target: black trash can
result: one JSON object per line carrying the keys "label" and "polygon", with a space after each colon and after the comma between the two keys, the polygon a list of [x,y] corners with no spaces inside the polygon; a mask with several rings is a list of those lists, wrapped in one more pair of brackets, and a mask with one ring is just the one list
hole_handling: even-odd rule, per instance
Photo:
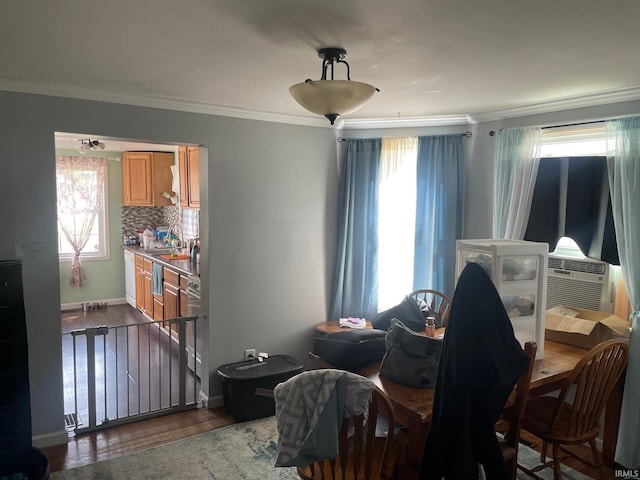
{"label": "black trash can", "polygon": [[6,479],[49,480],[50,470],[48,459],[42,451],[35,447],[21,449],[5,452],[0,452],[0,480]]}
{"label": "black trash can", "polygon": [[304,365],[293,357],[286,355],[274,355],[262,361],[256,359],[228,364],[220,366],[217,372],[222,382],[225,410],[232,415],[237,422],[241,422],[274,415],[275,411],[275,405],[273,397],[273,388],[278,384],[303,371]]}

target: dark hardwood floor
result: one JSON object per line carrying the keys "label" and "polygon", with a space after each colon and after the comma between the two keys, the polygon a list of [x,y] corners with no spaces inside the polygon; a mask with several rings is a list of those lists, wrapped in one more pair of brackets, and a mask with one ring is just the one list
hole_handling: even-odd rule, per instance
{"label": "dark hardwood floor", "polygon": [[[112,426],[96,432],[71,435],[67,444],[43,449],[49,459],[51,471],[63,470],[93,463],[195,435],[234,423],[234,419],[221,408],[209,410],[201,407],[119,426]],[[65,311],[61,315],[63,339],[63,367],[65,371],[65,413],[72,412],[76,400],[74,396],[75,387],[73,379],[74,361],[71,331],[104,325],[110,327],[142,325],[151,322],[144,315],[126,303],[125,305],[111,305],[106,308],[86,311],[79,310]],[[79,374],[79,384],[76,392],[81,404],[87,399],[86,387],[83,383],[83,376]],[[168,350],[168,335],[156,335],[159,339],[152,342],[156,349]],[[81,422],[87,413],[79,406],[78,418]],[[111,368],[115,365],[99,364],[100,369]],[[193,390],[192,382],[187,385],[189,391]],[[178,386],[174,381],[172,390]],[[138,331],[142,333],[146,330],[142,328]],[[142,361],[147,355],[142,355]]]}
{"label": "dark hardwood floor", "polygon": [[[62,312],[62,340],[65,416],[65,421],[77,424],[82,428],[100,425],[104,419],[112,421],[169,408],[179,402],[179,377],[184,376],[186,380],[185,400],[188,405],[198,400],[199,381],[191,370],[180,371],[178,342],[169,335],[170,328],[168,322],[162,323],[152,322],[136,309],[126,304],[84,312],[80,310]],[[95,418],[89,418],[90,411],[89,372],[90,365],[95,373]],[[95,337],[95,355],[89,355],[89,342],[91,335],[79,333],[86,329],[100,326],[108,327]]]}
{"label": "dark hardwood floor", "polygon": [[101,431],[78,435],[69,439],[67,444],[44,448],[42,450],[48,458],[51,472],[78,467],[117,457],[203,433],[235,423],[233,417],[225,412],[223,407],[209,410],[202,408],[176,413],[128,424],[109,428]]}

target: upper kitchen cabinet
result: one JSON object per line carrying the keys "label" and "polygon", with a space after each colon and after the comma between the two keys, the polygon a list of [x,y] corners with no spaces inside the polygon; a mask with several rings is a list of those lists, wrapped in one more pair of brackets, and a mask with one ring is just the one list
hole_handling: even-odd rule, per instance
{"label": "upper kitchen cabinet", "polygon": [[199,147],[184,147],[179,147],[179,162],[180,196],[180,206],[183,208],[200,208],[199,168]]}
{"label": "upper kitchen cabinet", "polygon": [[171,167],[175,162],[174,153],[156,152],[125,152],[122,156],[123,202],[125,206],[165,206],[172,205],[171,200],[162,196],[163,192],[172,192],[172,176]]}

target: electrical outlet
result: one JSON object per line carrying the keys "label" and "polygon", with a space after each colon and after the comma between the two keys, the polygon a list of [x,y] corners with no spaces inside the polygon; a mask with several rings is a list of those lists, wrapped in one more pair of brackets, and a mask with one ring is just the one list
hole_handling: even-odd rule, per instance
{"label": "electrical outlet", "polygon": [[248,360],[254,358],[256,358],[256,350],[254,349],[246,349],[244,352],[244,360]]}

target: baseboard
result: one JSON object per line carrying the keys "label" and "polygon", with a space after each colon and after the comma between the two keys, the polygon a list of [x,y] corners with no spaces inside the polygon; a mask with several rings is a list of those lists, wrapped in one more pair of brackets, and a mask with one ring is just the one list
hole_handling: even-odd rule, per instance
{"label": "baseboard", "polygon": [[43,435],[37,435],[32,437],[32,445],[38,448],[43,448],[58,445],[60,445],[68,443],[69,439],[68,433],[66,429],[63,430]]}
{"label": "baseboard", "polygon": [[122,298],[114,299],[100,300],[81,302],[61,304],[61,311],[77,310],[82,309],[82,303],[92,303],[96,302],[101,303],[105,303],[108,305],[116,305],[123,304],[127,303],[126,298]]}
{"label": "baseboard", "polygon": [[220,407],[224,405],[224,399],[222,395],[215,396],[211,397],[207,396],[203,391],[200,391],[200,398],[204,407],[208,409]]}

